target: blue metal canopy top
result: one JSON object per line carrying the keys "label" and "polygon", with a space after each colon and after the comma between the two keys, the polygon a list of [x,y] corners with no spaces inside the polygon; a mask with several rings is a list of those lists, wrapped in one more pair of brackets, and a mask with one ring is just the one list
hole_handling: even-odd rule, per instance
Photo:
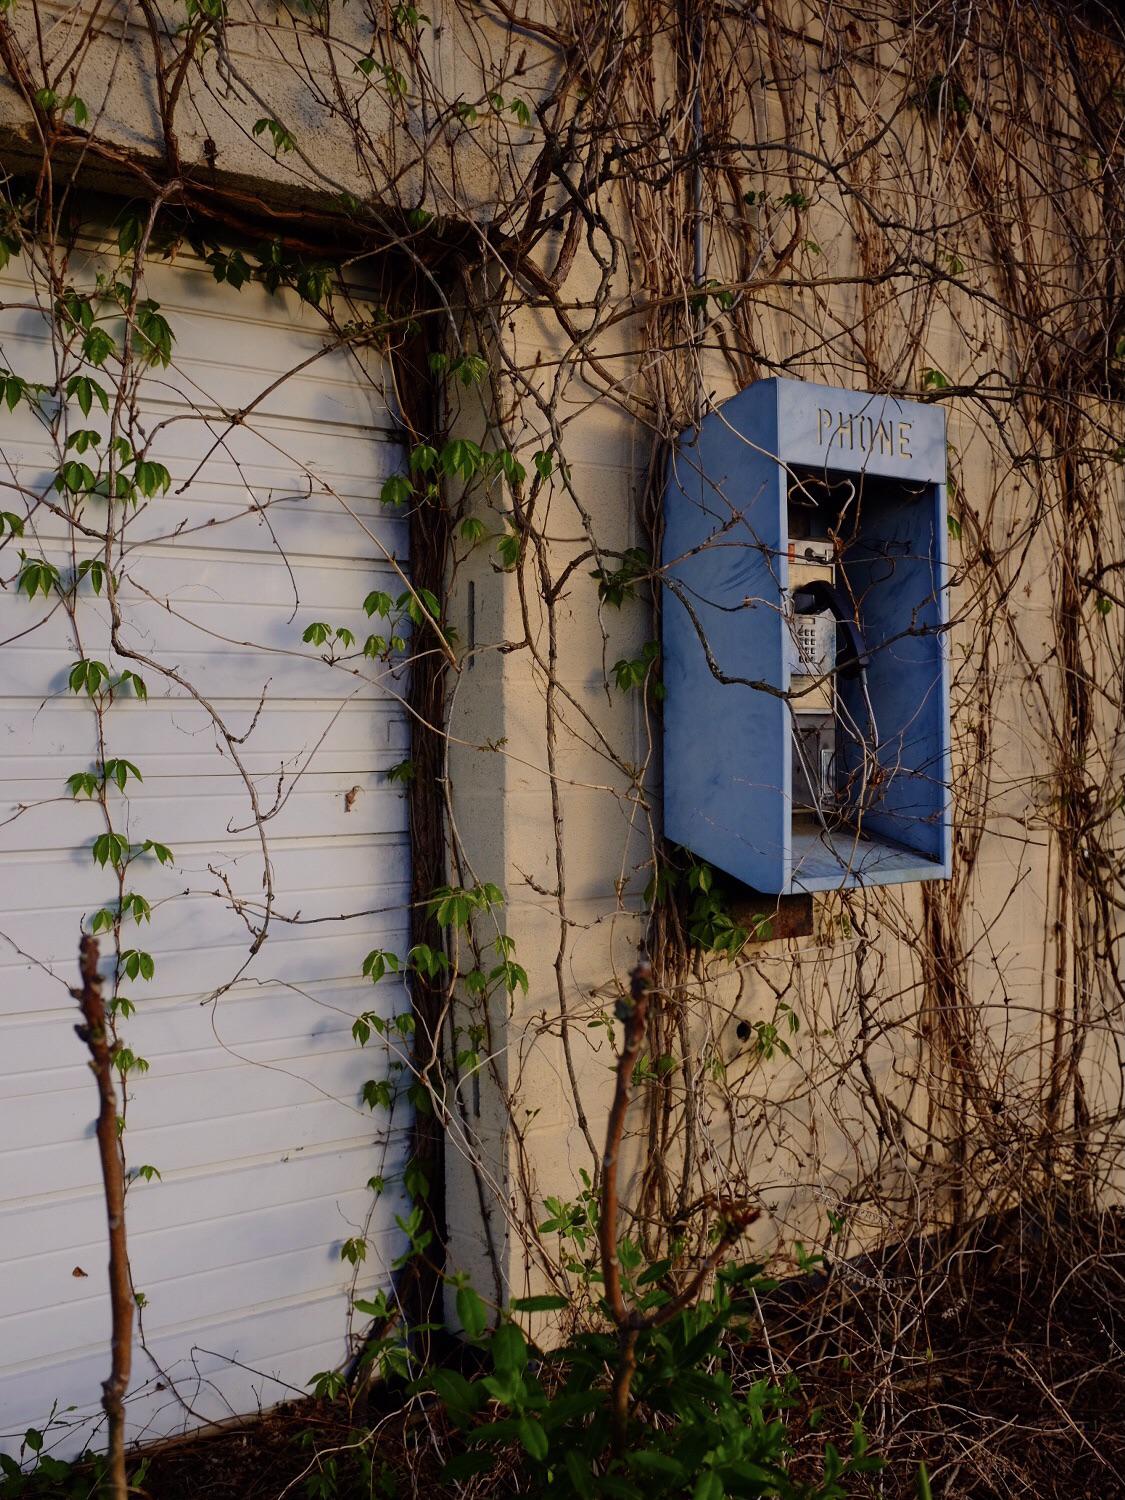
{"label": "blue metal canopy top", "polygon": [[[670,462],[666,488],[663,556],[664,818],[666,837],[760,892],[785,894],[948,878],[951,850],[945,413],[937,406],[785,379],[768,379],[750,386],[682,435]],[[790,698],[793,659],[790,525],[793,497],[817,488],[844,498],[843,515],[832,509],[828,533],[838,587],[866,647],[865,671],[848,676],[842,666],[833,679],[837,721],[863,730],[839,734],[837,806],[815,819],[794,815],[793,729],[800,698]]]}

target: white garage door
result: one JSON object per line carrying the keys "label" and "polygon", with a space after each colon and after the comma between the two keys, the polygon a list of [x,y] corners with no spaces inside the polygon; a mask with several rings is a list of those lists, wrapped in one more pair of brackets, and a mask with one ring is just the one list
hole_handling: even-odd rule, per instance
{"label": "white garage door", "polygon": [[[71,997],[80,924],[121,895],[111,866],[97,867],[91,849],[108,824],[98,800],[69,794],[67,777],[124,758],[142,774],[107,799],[113,825],[134,847],[152,839],[172,851],[167,866],[148,853],[131,864],[125,884],[152,904],[151,924],[126,921],[120,944],[152,955],[153,975],[121,983],[137,1012],[120,1022],[124,1043],[150,1066],[128,1076],[126,1160],[162,1174],[129,1188],[130,1246],[148,1353],[135,1349],[130,1435],[150,1438],[289,1398],[345,1356],[352,1265],[340,1257],[345,1240],[366,1238],[359,1290],[385,1284],[395,1254],[407,1107],[367,1109],[361,1094],[367,1080],[399,1077],[388,1049],[353,1043],[351,1021],[360,1010],[403,1011],[407,1001],[392,975],[376,988],[360,977],[365,953],[407,946],[408,856],[405,803],[388,770],[407,756],[407,728],[393,666],[356,654],[374,628],[361,606],[371,590],[401,594],[406,531],[378,502],[381,482],[402,465],[377,356],[328,352],[325,321],[294,296],[217,285],[205,265],[151,263],[144,287],[174,331],[172,364],[150,368],[124,430],[172,475],[170,489],[136,508],[117,559],[126,643],[154,660],[156,668],[113,656],[106,605],[85,577],[72,615],[58,594],[18,594],[19,549],[57,565],[64,589],[95,547],[50,512],[65,432],[109,429],[97,397],[84,417],[75,387],[57,444],[49,430],[58,401],[0,409],[0,509],[26,519],[25,535],[0,549],[0,1447],[59,1407],[72,1430],[52,1429],[54,1451],[71,1452],[89,1437],[108,1363],[107,1240],[93,1125],[97,1104]],[[58,390],[60,351],[40,310],[51,298],[34,268],[12,262],[0,278],[0,367]],[[67,686],[79,658],[140,673],[148,702],[123,689],[104,717],[104,748],[91,698]],[[189,682],[229,727],[260,802],[276,900],[265,943],[249,957],[265,899],[263,852],[249,792],[208,709],[184,688]],[[330,647],[301,640],[314,621],[355,633],[347,663],[325,663]],[[104,528],[105,502],[87,498],[82,523]],[[70,274],[87,288],[98,262],[90,256]],[[99,449],[65,455],[98,470]]]}

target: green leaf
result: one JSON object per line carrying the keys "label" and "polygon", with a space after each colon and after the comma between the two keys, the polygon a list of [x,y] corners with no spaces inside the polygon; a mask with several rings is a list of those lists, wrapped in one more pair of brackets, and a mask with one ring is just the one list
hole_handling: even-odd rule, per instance
{"label": "green leaf", "polygon": [[136,949],[125,949],[118,955],[118,967],[131,982],[139,979],[150,981],[154,976],[154,960],[150,954]]}
{"label": "green leaf", "polygon": [[164,465],[148,460],[136,462],[133,477],[133,481],[144,496],[151,498],[158,493],[166,493],[170,486],[171,478],[169,471]]}
{"label": "green leaf", "polygon": [[449,960],[443,952],[433,949],[425,944],[418,944],[408,953],[408,963],[421,973],[431,979],[437,978],[441,973],[449,968]]}
{"label": "green leaf", "polygon": [[675,1481],[682,1481],[685,1477],[685,1470],[683,1465],[674,1459],[655,1450],[649,1449],[641,1449],[630,1453],[625,1457],[629,1467],[656,1475],[663,1475]]}
{"label": "green leaf", "polygon": [[166,368],[171,361],[173,337],[170,326],[158,309],[161,304],[149,299],[138,304],[135,317],[135,340],[138,356],[144,363],[158,364]]}
{"label": "green leaf", "polygon": [[496,539],[496,547],[503,570],[509,571],[515,568],[519,561],[521,549],[521,538],[519,534],[514,532],[507,532]]}
{"label": "green leaf", "polygon": [[546,1432],[539,1421],[532,1417],[524,1416],[517,1420],[517,1432],[521,1443],[525,1450],[533,1459],[542,1462],[546,1460],[549,1446]]}
{"label": "green leaf", "polygon": [[54,481],[55,487],[62,493],[73,495],[91,493],[95,488],[95,475],[87,464],[75,460],[71,460],[63,463]]}
{"label": "green leaf", "polygon": [[46,598],[52,591],[60,588],[60,577],[58,569],[46,560],[23,557],[21,569],[17,581],[17,590],[26,593],[29,599],[34,599],[39,592]]}
{"label": "green leaf", "polygon": [[526,1367],[528,1356],[527,1344],[521,1329],[515,1323],[501,1323],[493,1334],[490,1347],[490,1353],[496,1371],[501,1374],[510,1373],[521,1374]]}
{"label": "green leaf", "polygon": [[365,1082],[361,1090],[361,1100],[370,1109],[381,1108],[389,1110],[393,1107],[394,1097],[392,1086],[388,1080],[384,1079],[376,1080],[372,1079]]}
{"label": "green leaf", "polygon": [[562,1310],[570,1306],[569,1298],[561,1295],[543,1294],[512,1300],[511,1307],[514,1312],[532,1313]]}
{"label": "green leaf", "polygon": [[129,777],[131,776],[138,781],[143,781],[143,777],[136,765],[124,758],[115,758],[105,762],[103,770],[105,780],[114,782],[120,790],[124,791]]}
{"label": "green leaf", "polygon": [[920,1462],[916,1478],[916,1492],[917,1500],[933,1500],[931,1484],[927,1468],[924,1462]]}
{"label": "green leaf", "polygon": [[431,1371],[428,1378],[431,1385],[453,1417],[463,1421],[479,1408],[483,1393],[457,1372],[441,1368]]}
{"label": "green leaf", "polygon": [[477,443],[467,439],[454,439],[445,444],[440,455],[440,465],[444,473],[450,477],[459,476],[467,482],[484,469],[486,462],[484,452]]}
{"label": "green leaf", "polygon": [[488,361],[480,355],[464,354],[453,359],[449,365],[450,373],[455,374],[463,386],[468,387],[480,382],[488,372]]}
{"label": "green leaf", "polygon": [[399,972],[400,966],[400,961],[397,955],[388,950],[377,949],[371,951],[364,960],[362,968],[363,975],[376,983],[383,978],[387,971]]}
{"label": "green leaf", "polygon": [[510,450],[504,449],[492,454],[491,463],[505,475],[511,484],[515,485],[521,483],[526,476],[526,471],[524,467]]}
{"label": "green leaf", "polygon": [[613,1500],[641,1500],[642,1492],[632,1485],[613,1475],[602,1475],[598,1481],[598,1489],[599,1497],[608,1497]]}
{"label": "green leaf", "polygon": [[692,1500],[725,1500],[725,1490],[719,1475],[713,1470],[706,1470],[700,1476],[692,1493]]}
{"label": "green leaf", "polygon": [[463,1330],[470,1340],[478,1340],[483,1337],[488,1323],[488,1316],[486,1306],[473,1288],[467,1284],[458,1287],[455,1300],[457,1316]]}
{"label": "green leaf", "polygon": [[105,580],[105,572],[104,563],[99,558],[86,558],[79,563],[76,578],[79,582],[88,577],[96,595],[100,596]]}
{"label": "green leaf", "polygon": [[11,413],[21,401],[29,397],[31,388],[25,380],[5,369],[0,369],[0,397]]}
{"label": "green leaf", "polygon": [[340,1249],[340,1259],[350,1262],[353,1266],[358,1265],[366,1259],[367,1247],[366,1240],[361,1237],[353,1237],[344,1241]]}
{"label": "green leaf", "polygon": [[593,1500],[594,1492],[591,1470],[588,1461],[572,1449],[566,1449],[564,1456],[564,1462],[568,1478],[580,1500]]}
{"label": "green leaf", "polygon": [[69,398],[76,399],[84,416],[88,416],[96,398],[104,413],[108,414],[109,406],[108,394],[97,382],[85,375],[75,375],[67,382],[66,393]]}
{"label": "green leaf", "polygon": [[384,591],[377,590],[368,594],[363,603],[364,610],[368,616],[378,614],[383,617],[389,617],[394,607],[392,597]]}
{"label": "green leaf", "polygon": [[275,153],[285,153],[294,149],[296,142],[294,138],[277,120],[270,117],[258,118],[253,127],[253,134],[258,137],[267,129],[273,141]]}
{"label": "green leaf", "polygon": [[318,264],[302,266],[295,277],[295,286],[302,299],[314,306],[318,306],[327,298],[331,291],[333,279],[331,267],[326,264]]}
{"label": "green leaf", "polygon": [[140,216],[135,214],[126,214],[122,220],[118,232],[118,245],[119,253],[124,256],[130,253],[140,241],[143,229],[143,222]]}
{"label": "green leaf", "polygon": [[214,279],[221,284],[226,283],[238,291],[252,276],[252,268],[241,251],[236,249],[229,252],[217,249],[206,255],[206,262],[211,268]]}
{"label": "green leaf", "polygon": [[353,1304],[355,1310],[369,1316],[379,1318],[385,1318],[389,1316],[391,1310],[385,1293],[380,1291],[375,1293],[374,1300],[356,1299]]}
{"label": "green leaf", "polygon": [[651,557],[644,548],[628,548],[623,555],[620,566],[614,569],[600,568],[592,571],[591,577],[599,582],[599,599],[620,609],[626,599],[634,597],[637,582],[651,572]]}
{"label": "green leaf", "polygon": [[147,899],[137,893],[131,893],[124,896],[121,901],[121,915],[132,914],[136,923],[151,922],[151,907]]}
{"label": "green leaf", "polygon": [[68,685],[71,691],[77,694],[84,691],[91,697],[96,695],[110,677],[110,670],[106,664],[100,661],[90,659],[78,661],[72,668],[68,678]]}
{"label": "green leaf", "polygon": [[411,474],[428,472],[436,467],[438,463],[438,452],[433,446],[427,443],[421,443],[413,447],[409,456],[409,466]]}
{"label": "green leaf", "polygon": [[307,1384],[313,1388],[315,1396],[321,1399],[333,1399],[341,1393],[346,1385],[346,1376],[340,1371],[322,1371],[314,1375]]}
{"label": "green leaf", "polygon": [[402,474],[396,474],[388,477],[383,483],[380,490],[380,500],[382,504],[394,507],[405,505],[410,499],[413,494],[413,487],[408,477]]}
{"label": "green leaf", "polygon": [[500,980],[509,994],[513,996],[517,988],[522,989],[523,993],[527,995],[529,988],[529,978],[524,968],[510,959],[506,959],[501,963],[488,972],[490,980],[495,981]]}
{"label": "green leaf", "polygon": [[109,358],[117,352],[117,345],[107,330],[99,326],[94,326],[87,331],[84,337],[82,347],[83,355],[87,362],[99,368],[103,366]]}

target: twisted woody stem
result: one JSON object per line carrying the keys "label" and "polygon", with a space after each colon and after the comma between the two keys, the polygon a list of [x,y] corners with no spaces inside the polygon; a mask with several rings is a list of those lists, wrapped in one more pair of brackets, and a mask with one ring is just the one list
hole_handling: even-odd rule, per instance
{"label": "twisted woody stem", "polygon": [[97,1084],[100,1104],[96,1130],[107,1214],[112,1325],[111,1342],[111,1373],[103,1383],[102,1405],[108,1421],[108,1492],[112,1500],[126,1500],[128,1488],[125,1466],[125,1397],[130,1380],[134,1305],[126,1242],[125,1209],[125,1170],[119,1135],[118,1103],[113,1073],[117,1044],[108,1021],[101,976],[98,972],[99,946],[95,937],[83,935],[80,942],[80,987],[70,990],[82,1010],[83,1022],[74,1029],[91,1054],[90,1066]]}
{"label": "twisted woody stem", "polygon": [[630,975],[630,998],[619,1003],[617,1013],[625,1028],[623,1044],[617,1063],[614,1095],[607,1122],[606,1143],[602,1161],[599,1242],[606,1302],[618,1332],[620,1354],[611,1389],[611,1451],[616,1458],[624,1453],[627,1441],[631,1386],[637,1368],[636,1351],[640,1334],[669,1322],[690,1306],[734,1243],[759,1216],[759,1210],[742,1205],[721,1205],[723,1212],[719,1236],[713,1248],[679,1292],[649,1315],[627,1304],[623,1291],[617,1240],[620,1154],[630,1096],[633,1073],[643,1042],[651,999],[653,973],[650,959],[642,947],[637,965]]}

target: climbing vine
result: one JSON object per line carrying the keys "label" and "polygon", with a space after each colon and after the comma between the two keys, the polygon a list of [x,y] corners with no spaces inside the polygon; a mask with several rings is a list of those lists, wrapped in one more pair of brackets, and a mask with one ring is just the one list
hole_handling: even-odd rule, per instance
{"label": "climbing vine", "polygon": [[[161,1192],[164,1167],[129,1150],[137,1086],[161,1072],[135,1038],[157,975],[220,1018],[273,952],[313,938],[327,915],[302,911],[276,877],[285,808],[323,762],[323,745],[264,775],[259,756],[272,662],[300,662],[334,705],[363,690],[401,704],[410,732],[378,774],[410,825],[411,886],[387,904],[403,935],[356,957],[345,1019],[369,1075],[343,1103],[377,1126],[369,1205],[332,1250],[352,1270],[348,1362],[309,1375],[319,1396],[420,1369],[445,1300],[475,1338],[485,1329],[458,1256],[468,1254],[492,1319],[521,1297],[558,1337],[599,1318],[644,1351],[652,1327],[602,1279],[623,1245],[677,1308],[718,1247],[814,1276],[940,1227],[974,1245],[972,1227],[1018,1209],[1049,1225],[1095,1222],[1117,1186],[1122,1143],[1123,465],[1125,56],[1118,19],[1096,5],[806,7],[595,3],[414,5],[144,0],[128,15],[105,3],[61,16],[35,0],[0,0],[4,193],[0,226],[0,547],[5,659],[37,662],[37,642],[67,642],[63,675],[20,690],[37,703],[72,697],[90,717],[89,745],[50,795],[13,802],[3,828],[30,827],[47,802],[72,811],[76,856],[95,877],[81,932],[102,942],[109,1044],[123,1102],[117,1131],[129,1192]],[[661,796],[663,487],[677,437],[740,387],[771,373],[905,396],[948,413],[954,762],[954,870],[949,882],[818,896],[811,934],[786,938],[782,909],[663,839]],[[222,528],[254,522],[294,578],[283,519],[318,496],[379,566],[355,596],[307,603],[296,582],[262,640],[221,640],[262,665],[249,710],[161,641],[161,622],[205,633],[139,565],[155,549],[183,558]],[[274,493],[234,463],[246,498],[190,521],[173,505],[276,397],[337,358],[392,413],[398,463],[372,483],[379,515],[350,499],[329,461],[297,462],[307,493]],[[192,711],[240,792],[232,830],[254,842],[256,873],[185,869],[169,831],[132,832],[155,775],[143,718],[170,695]],[[188,266],[226,299],[266,294],[318,342],[295,368],[167,401],[184,365],[176,314],[153,287],[167,266]],[[892,1382],[930,1349],[910,1274],[874,1282],[890,1309],[868,1334],[877,1441],[898,1439]],[[220,978],[199,987],[173,925],[204,896],[241,925],[242,947]],[[66,990],[74,965],[24,935],[17,912],[0,929],[17,962]],[[366,931],[371,894],[352,887],[332,921]],[[136,1286],[140,1343],[194,1422],[193,1396],[159,1367]],[[207,436],[189,461],[174,442],[186,410]],[[652,980],[639,1015],[629,985],[641,943]],[[385,1286],[370,1285],[387,1222],[396,1226]],[[723,740],[719,724],[699,726],[701,758]],[[939,1295],[970,1295],[947,1266]],[[604,1127],[620,1125],[609,1174]]]}

